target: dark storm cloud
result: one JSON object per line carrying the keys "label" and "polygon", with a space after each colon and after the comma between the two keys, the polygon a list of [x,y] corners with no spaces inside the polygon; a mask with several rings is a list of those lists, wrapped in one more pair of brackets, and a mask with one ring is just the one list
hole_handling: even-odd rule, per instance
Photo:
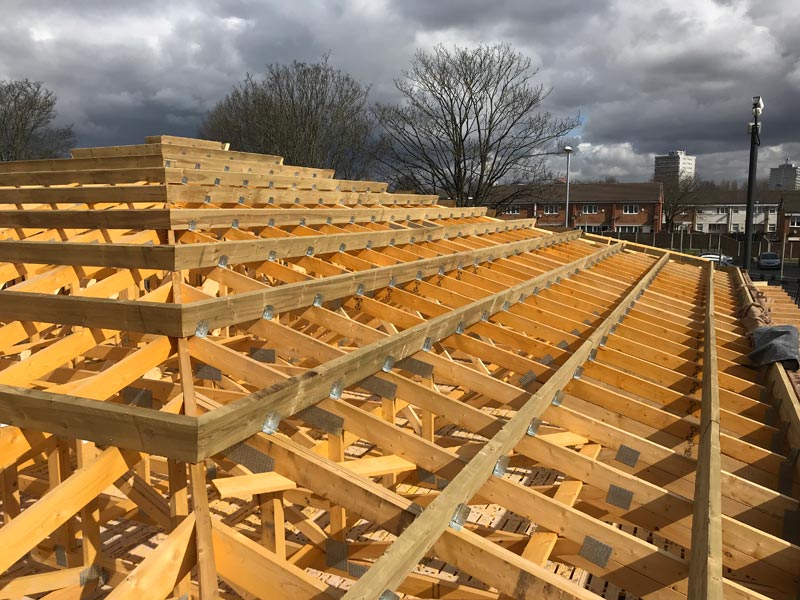
{"label": "dark storm cloud", "polygon": [[440,0],[433,2],[426,0],[410,0],[393,4],[396,13],[417,23],[419,27],[433,30],[437,29],[460,28],[473,30],[482,25],[505,25],[517,23],[523,24],[528,34],[552,32],[559,24],[568,24],[578,18],[584,19],[608,11],[611,5],[610,0],[594,0],[590,3],[583,0],[562,0],[558,2],[520,2],[516,0],[498,0],[489,5],[483,0]]}
{"label": "dark storm cloud", "polygon": [[58,93],[60,119],[74,123],[81,145],[136,143],[154,132],[193,136],[204,113],[247,73],[260,73],[270,62],[313,61],[330,50],[332,63],[372,86],[373,99],[392,99],[393,81],[406,67],[415,49],[439,43],[460,45],[504,41],[530,56],[540,68],[538,79],[553,90],[546,102],[548,110],[563,115],[581,113],[584,123],[576,132],[574,166],[582,176],[645,180],[651,175],[652,155],[680,147],[698,156],[698,169],[704,177],[741,178],[746,160],[750,95],[761,94],[765,99],[763,168],[787,155],[800,159],[800,119],[793,117],[800,84],[800,19],[788,3],[775,0],[745,1],[642,2],[637,0],[563,1],[499,0],[491,4],[476,0],[347,0],[325,1],[194,0],[122,2],[78,0],[44,3],[0,0],[0,10],[13,17],[0,20],[0,78],[39,78]]}

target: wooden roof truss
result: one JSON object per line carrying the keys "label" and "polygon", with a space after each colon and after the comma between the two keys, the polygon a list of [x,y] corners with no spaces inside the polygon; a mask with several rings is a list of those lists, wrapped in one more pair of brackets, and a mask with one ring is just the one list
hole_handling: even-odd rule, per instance
{"label": "wooden roof truss", "polygon": [[219,143],[160,136],[138,146],[74,150],[72,159],[0,164],[0,422],[0,494],[4,523],[0,529],[0,598],[396,598],[797,598],[798,589],[797,397],[785,381],[747,365],[748,345],[736,313],[746,294],[738,271],[715,271],[708,261],[606,238],[539,230],[533,220],[503,221],[487,217],[483,208],[447,208],[432,197],[387,193],[385,184],[336,180],[331,171],[287,166],[277,157],[231,152]]}

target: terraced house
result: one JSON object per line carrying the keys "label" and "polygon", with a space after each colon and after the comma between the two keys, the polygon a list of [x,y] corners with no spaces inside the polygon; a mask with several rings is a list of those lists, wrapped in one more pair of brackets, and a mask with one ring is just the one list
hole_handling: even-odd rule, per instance
{"label": "terraced house", "polygon": [[[657,233],[661,230],[663,195],[661,183],[612,183],[582,184],[570,184],[568,227],[590,232]],[[514,199],[511,203],[498,209],[498,217],[503,218],[536,218],[539,228],[565,228],[566,194],[566,184],[558,183],[551,186],[546,186]]]}

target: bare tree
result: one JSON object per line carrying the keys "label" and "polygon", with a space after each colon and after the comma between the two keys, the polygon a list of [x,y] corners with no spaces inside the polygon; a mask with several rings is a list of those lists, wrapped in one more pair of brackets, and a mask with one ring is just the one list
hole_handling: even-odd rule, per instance
{"label": "bare tree", "polygon": [[525,188],[549,178],[543,157],[557,150],[558,141],[579,123],[578,117],[559,119],[541,109],[541,104],[550,91],[532,82],[538,70],[531,68],[531,60],[505,44],[479,46],[474,49],[456,47],[451,51],[440,44],[429,53],[421,50],[416,53],[410,68],[394,83],[402,98],[401,104],[377,104],[374,113],[383,130],[382,145],[377,159],[389,181],[413,181],[418,192],[443,195],[455,200],[459,206],[486,204],[496,208],[530,191]]}
{"label": "bare tree", "polygon": [[672,181],[662,182],[664,198],[663,207],[663,211],[666,231],[673,231],[675,220],[680,215],[686,214],[691,208],[700,188],[700,183],[697,177],[683,177],[677,180]]}
{"label": "bare tree", "polygon": [[200,129],[200,136],[228,142],[234,150],[282,155],[288,164],[335,169],[339,178],[359,178],[368,171],[371,158],[373,125],[367,105],[369,87],[361,84],[345,73],[328,65],[328,56],[324,56],[319,62],[311,64],[296,61],[289,65],[273,64],[268,66],[266,76],[261,81],[249,75],[209,112]]}
{"label": "bare tree", "polygon": [[0,161],[7,161],[55,157],[63,155],[74,143],[74,136],[71,125],[63,127],[51,127],[56,115],[55,107],[57,99],[55,93],[44,87],[43,82],[24,80],[0,80]]}

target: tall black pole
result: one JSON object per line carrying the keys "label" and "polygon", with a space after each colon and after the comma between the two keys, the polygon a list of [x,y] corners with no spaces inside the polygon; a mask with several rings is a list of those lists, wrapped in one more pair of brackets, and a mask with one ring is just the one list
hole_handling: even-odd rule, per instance
{"label": "tall black pole", "polygon": [[747,200],[745,230],[745,250],[744,267],[746,272],[749,272],[752,259],[752,241],[753,219],[753,212],[755,196],[758,150],[760,144],[758,116],[758,111],[754,109],[754,121],[751,128],[751,138],[747,195]]}
{"label": "tall black pole", "polygon": [[565,199],[565,228],[569,229],[570,226],[569,221],[569,212],[570,190],[570,160],[572,149],[569,145],[564,148],[567,158],[566,182]]}

